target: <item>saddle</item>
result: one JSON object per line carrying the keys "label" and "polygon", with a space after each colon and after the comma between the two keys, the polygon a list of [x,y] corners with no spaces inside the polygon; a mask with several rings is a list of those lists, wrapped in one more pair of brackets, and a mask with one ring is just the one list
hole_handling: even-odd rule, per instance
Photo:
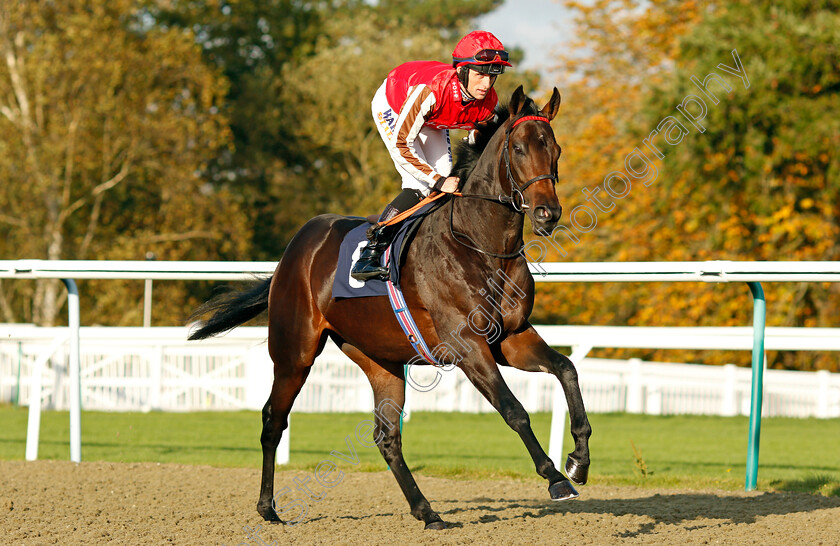
{"label": "saddle", "polygon": [[[387,282],[373,278],[364,282],[350,278],[350,271],[361,250],[367,243],[366,233],[370,225],[378,221],[378,216],[372,215],[365,218],[366,222],[361,224],[347,233],[340,246],[332,294],[333,298],[345,298],[383,296],[388,294]],[[390,266],[390,281],[397,287],[400,282],[400,268],[405,262],[408,250],[423,220],[432,212],[441,206],[448,199],[438,199],[419,208],[401,222],[392,244],[382,256]]]}

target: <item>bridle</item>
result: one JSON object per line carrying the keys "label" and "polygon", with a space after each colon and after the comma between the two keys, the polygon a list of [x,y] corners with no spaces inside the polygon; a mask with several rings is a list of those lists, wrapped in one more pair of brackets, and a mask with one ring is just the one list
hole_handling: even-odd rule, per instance
{"label": "bridle", "polygon": [[[480,199],[503,204],[511,207],[517,214],[528,214],[532,222],[536,222],[529,208],[524,202],[523,192],[534,183],[544,180],[551,180],[553,185],[556,185],[558,178],[556,173],[539,175],[530,179],[520,186],[513,176],[510,163],[509,144],[512,132],[518,125],[526,121],[537,121],[549,123],[549,118],[538,115],[527,115],[516,119],[507,129],[503,149],[503,156],[507,178],[511,185],[511,192],[509,196],[500,195],[496,196],[484,194],[455,194],[459,197]],[[450,217],[449,221],[450,233],[457,242],[466,247],[491,257],[507,259],[518,256],[524,248],[524,242],[522,247],[515,252],[504,254],[490,252],[477,247],[475,241],[467,234],[455,231],[453,226],[454,206],[454,199],[450,199]],[[468,240],[469,244],[460,239],[459,236]]]}
{"label": "bridle", "polygon": [[[554,186],[557,182],[557,173],[539,175],[530,179],[521,186],[518,185],[512,174],[510,163],[509,144],[510,138],[513,131],[518,125],[526,121],[540,121],[545,123],[549,123],[548,118],[536,115],[529,115],[518,118],[506,131],[506,136],[503,148],[503,154],[505,165],[507,178],[511,185],[511,192],[512,206],[517,212],[522,213],[523,209],[531,208],[524,204],[524,199],[522,192],[531,185],[542,180],[551,180]],[[515,195],[519,195],[519,206],[516,205]]]}

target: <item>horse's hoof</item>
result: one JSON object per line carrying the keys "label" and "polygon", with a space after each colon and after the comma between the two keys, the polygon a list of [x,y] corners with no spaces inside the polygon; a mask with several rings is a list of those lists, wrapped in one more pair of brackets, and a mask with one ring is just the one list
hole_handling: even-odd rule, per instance
{"label": "horse's hoof", "polygon": [[565,464],[565,469],[567,477],[574,483],[578,485],[584,485],[588,479],[589,464],[585,465],[578,462],[569,456]]}
{"label": "horse's hoof", "polygon": [[434,521],[425,525],[425,529],[428,530],[443,530],[448,528],[444,521]]}
{"label": "horse's hoof", "polygon": [[284,524],[283,520],[279,517],[273,507],[269,506],[265,508],[258,506],[257,511],[263,518],[266,521],[273,524]]}
{"label": "horse's hoof", "polygon": [[573,499],[579,497],[579,494],[568,480],[562,480],[562,481],[551,484],[548,488],[552,500],[557,501]]}

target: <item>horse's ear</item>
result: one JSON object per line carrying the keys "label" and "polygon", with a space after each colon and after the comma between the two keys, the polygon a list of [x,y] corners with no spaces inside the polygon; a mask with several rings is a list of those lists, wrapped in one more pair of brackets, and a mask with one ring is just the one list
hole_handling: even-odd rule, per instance
{"label": "horse's ear", "polygon": [[527,97],[524,92],[522,84],[514,91],[511,97],[508,107],[511,117],[513,117],[519,114],[525,104]]}
{"label": "horse's ear", "polygon": [[551,98],[540,112],[550,120],[553,120],[557,113],[558,113],[561,101],[561,96],[557,88],[554,86],[553,92]]}

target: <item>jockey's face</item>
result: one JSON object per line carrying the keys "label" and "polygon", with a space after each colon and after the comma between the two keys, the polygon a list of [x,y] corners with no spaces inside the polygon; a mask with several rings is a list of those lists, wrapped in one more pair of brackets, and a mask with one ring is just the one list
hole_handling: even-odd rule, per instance
{"label": "jockey's face", "polygon": [[484,74],[471,69],[469,69],[469,73],[467,91],[471,96],[478,100],[483,100],[494,84],[497,76],[495,75]]}

